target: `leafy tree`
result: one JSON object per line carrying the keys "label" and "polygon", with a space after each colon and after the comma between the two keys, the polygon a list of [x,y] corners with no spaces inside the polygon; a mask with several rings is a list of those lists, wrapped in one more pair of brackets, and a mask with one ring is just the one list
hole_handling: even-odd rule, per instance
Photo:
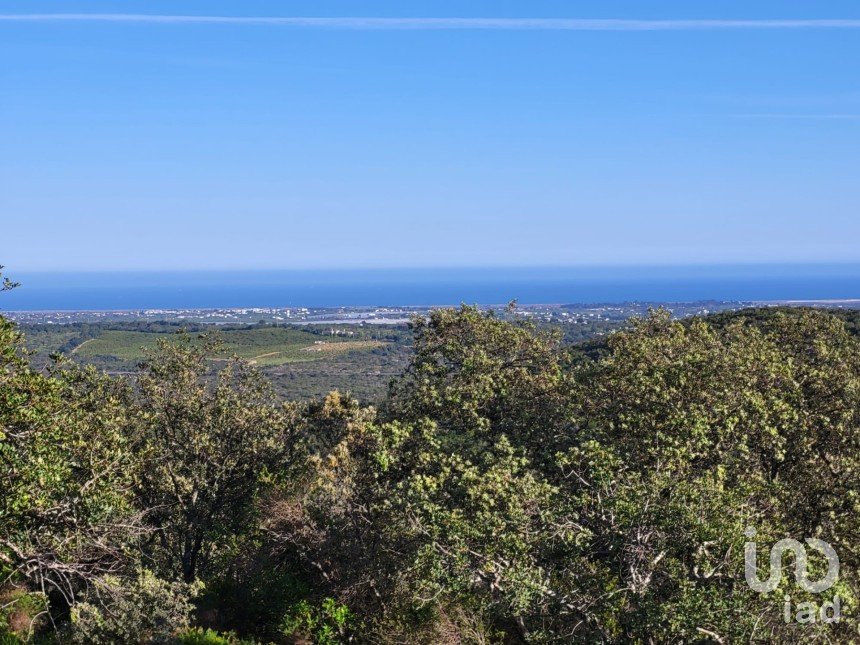
{"label": "leafy tree", "polygon": [[135,446],[139,456],[135,472],[138,503],[157,530],[149,547],[152,556],[168,575],[178,575],[187,582],[211,574],[219,558],[227,556],[240,537],[253,530],[255,503],[289,438],[285,436],[287,410],[277,405],[268,384],[248,365],[236,360],[227,361],[211,384],[207,378],[208,360],[214,347],[209,343],[195,345],[187,335],[179,335],[176,342],[162,341],[138,377],[139,391]]}
{"label": "leafy tree", "polygon": [[534,456],[541,457],[546,451],[547,442],[554,443],[567,418],[566,379],[567,353],[562,349],[560,333],[540,330],[527,323],[513,324],[498,319],[492,312],[482,313],[476,308],[463,306],[460,310],[436,310],[425,320],[414,320],[414,357],[405,374],[392,385],[391,397],[382,408],[386,418],[399,421],[432,419],[453,437],[461,437],[464,442],[492,443],[504,435]]}
{"label": "leafy tree", "polygon": [[[622,592],[615,634],[629,638],[646,633],[656,638],[791,639],[791,628],[782,623],[780,608],[783,592],[797,592],[786,582],[775,598],[753,593],[743,581],[744,528],[754,526],[763,540],[816,535],[838,546],[851,582],[857,531],[846,523],[857,494],[844,475],[856,471],[860,347],[840,322],[825,314],[801,312],[776,318],[772,328],[763,330],[740,321],[717,330],[706,322],[673,323],[665,312],[659,312],[609,339],[610,356],[580,369],[572,396],[579,406],[579,441],[559,462],[573,484],[570,489],[597,555],[620,574],[615,584]],[[853,601],[853,591],[842,589],[843,598]]]}
{"label": "leafy tree", "polygon": [[[19,335],[8,321],[0,317],[0,524],[0,583],[40,595],[51,602],[48,608],[52,613],[74,604],[80,591],[107,575],[123,576],[135,560],[134,544],[143,529],[129,491],[132,454],[124,430],[129,422],[129,392],[124,385],[92,370],[58,365],[51,375],[34,372],[27,365],[22,354]],[[27,593],[16,595],[11,604],[26,602]]]}
{"label": "leafy tree", "polygon": [[[659,310],[585,349],[565,345],[556,333],[464,307],[416,320],[413,360],[378,411],[338,392],[304,404],[280,404],[260,375],[242,361],[218,359],[213,342],[194,342],[185,334],[162,344],[134,379],[114,378],[61,363],[42,373],[30,367],[18,330],[0,316],[0,639],[29,638],[54,620],[60,639],[82,642],[240,642],[243,637],[333,642],[623,642],[848,641],[855,637],[860,554],[860,345],[851,316],[808,310],[761,310],[679,322]],[[835,546],[841,561],[840,578],[828,596],[816,597],[797,588],[788,566],[774,593],[755,594],[743,579],[746,528],[755,527],[762,554],[780,537],[817,537]],[[796,602],[841,597],[843,622],[801,626],[784,623],[781,606],[786,593]],[[198,579],[209,585],[192,610]],[[813,578],[824,563],[812,558]]]}
{"label": "leafy tree", "polygon": [[[549,338],[468,308],[437,313],[417,329],[415,361],[377,419],[354,413],[326,454],[317,458],[316,478],[270,511],[276,538],[295,547],[321,574],[313,583],[363,617],[364,632],[374,640],[459,640],[467,634],[532,642],[663,640],[794,639],[798,632],[781,620],[782,593],[804,597],[786,577],[776,595],[755,594],[743,581],[744,528],[754,525],[765,543],[787,536],[819,536],[838,547],[846,571],[837,590],[850,614],[856,601],[856,476],[860,347],[841,322],[825,314],[798,312],[777,318],[765,329],[739,322],[716,328],[705,322],[679,323],[660,311],[610,338],[605,356],[595,361],[572,360]],[[845,625],[814,625],[805,638],[845,636]]]}

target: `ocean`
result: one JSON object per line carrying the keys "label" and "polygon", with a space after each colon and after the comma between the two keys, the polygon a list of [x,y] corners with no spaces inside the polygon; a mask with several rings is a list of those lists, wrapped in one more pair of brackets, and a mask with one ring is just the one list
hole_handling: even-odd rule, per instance
{"label": "ocean", "polygon": [[764,265],[522,268],[409,269],[201,272],[29,273],[6,268],[6,274],[20,282],[22,287],[0,295],[0,311],[112,310],[265,307],[415,306],[470,304],[502,304],[516,298],[522,304],[555,304],[633,302],[688,302],[712,300],[758,301],[846,299],[860,298],[860,265]]}

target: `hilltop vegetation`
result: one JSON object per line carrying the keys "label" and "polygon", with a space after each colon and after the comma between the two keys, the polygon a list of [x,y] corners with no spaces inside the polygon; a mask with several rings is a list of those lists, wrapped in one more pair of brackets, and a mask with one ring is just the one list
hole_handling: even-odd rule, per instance
{"label": "hilltop vegetation", "polygon": [[[214,382],[209,358],[218,348],[187,335],[160,340],[132,380],[64,362],[46,373],[31,369],[15,327],[0,318],[0,519],[0,631],[5,642],[158,643],[318,642],[455,643],[846,641],[855,638],[860,551],[860,343],[838,316],[803,310],[679,322],[660,311],[607,338],[598,358],[588,358],[554,332],[506,321],[466,307],[439,311],[415,325],[413,358],[379,407],[368,407],[336,391],[317,401],[281,403],[258,368],[238,359],[218,362]],[[816,537],[834,546],[842,564],[836,585],[817,595],[799,588],[788,566],[768,594],[753,591],[743,578],[746,528],[755,527],[761,553],[782,537]],[[799,624],[783,620],[785,594],[796,604],[839,600],[842,621]],[[823,564],[811,556],[810,578],[820,578]]]}

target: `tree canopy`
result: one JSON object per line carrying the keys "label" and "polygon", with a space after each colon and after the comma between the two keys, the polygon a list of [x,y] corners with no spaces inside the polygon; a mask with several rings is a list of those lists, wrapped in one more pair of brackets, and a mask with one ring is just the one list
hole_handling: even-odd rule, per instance
{"label": "tree canopy", "polygon": [[[610,336],[598,352],[564,343],[560,335],[463,306],[415,320],[413,360],[378,408],[362,406],[347,394],[334,392],[322,400],[282,403],[254,368],[238,360],[208,360],[205,344],[181,335],[160,345],[134,376],[113,377],[60,362],[45,373],[31,368],[14,325],[0,318],[0,632],[5,638],[92,642],[319,642],[460,643],[842,641],[856,636],[860,524],[860,342],[841,318],[824,311],[799,310],[676,321],[661,310]],[[825,540],[837,551],[841,565],[836,585],[819,595],[797,586],[788,559],[775,589],[759,594],[745,580],[745,545],[753,528],[762,554],[781,538]],[[804,623],[785,619],[785,597],[792,606],[840,600],[841,620]],[[811,577],[820,577],[823,561],[810,554]]]}

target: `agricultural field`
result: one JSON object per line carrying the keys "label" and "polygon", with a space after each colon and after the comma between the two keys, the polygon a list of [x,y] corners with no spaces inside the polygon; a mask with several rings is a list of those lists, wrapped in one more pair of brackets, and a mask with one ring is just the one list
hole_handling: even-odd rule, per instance
{"label": "agricultural field", "polygon": [[[306,331],[284,328],[259,328],[253,329],[224,331],[217,334],[223,344],[213,353],[213,359],[224,359],[236,356],[259,366],[271,366],[297,362],[312,361],[340,355],[348,352],[373,350],[382,346],[384,341],[374,340],[349,340],[338,337],[324,338]],[[171,337],[167,334],[130,331],[107,330],[95,338],[87,340],[72,350],[71,354],[82,359],[114,358],[124,361],[138,362],[146,357],[147,352],[155,349],[159,340]],[[191,342],[205,343],[205,335],[195,333]]]}
{"label": "agricultural field", "polygon": [[193,343],[204,343],[206,334],[213,333],[222,343],[212,355],[213,369],[217,362],[235,356],[254,364],[269,378],[278,395],[293,400],[323,396],[334,388],[349,393],[366,402],[374,402],[384,394],[391,378],[404,369],[410,356],[411,334],[404,326],[336,326],[332,327],[306,326],[277,327],[250,325],[229,328],[196,324],[181,325],[164,322],[139,321],[132,323],[87,323],[68,325],[21,325],[34,365],[44,367],[49,363],[51,354],[61,354],[78,363],[89,364],[112,374],[132,374],[160,340],[175,338],[178,331],[185,328]]}

